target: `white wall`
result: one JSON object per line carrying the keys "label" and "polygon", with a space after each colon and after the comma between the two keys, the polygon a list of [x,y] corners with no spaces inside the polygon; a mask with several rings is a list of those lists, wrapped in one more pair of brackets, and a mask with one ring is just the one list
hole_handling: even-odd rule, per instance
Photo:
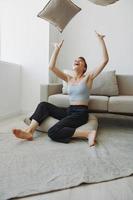
{"label": "white wall", "polygon": [[70,22],[64,30],[62,34],[59,33],[58,41],[63,38],[65,40],[58,60],[59,62],[59,66],[63,68],[71,68],[75,57],[80,56],[84,56],[88,63],[88,68],[92,69],[98,65],[101,59],[101,49],[96,36],[93,30],[96,30],[106,35],[105,39],[107,46],[109,54],[110,60],[108,64],[104,70],[116,69],[116,73],[124,73],[128,74],[133,73],[133,61],[132,57],[133,47],[133,14],[132,10],[133,6],[133,0],[124,1],[126,0],[120,0],[116,3],[105,7],[99,6],[92,3],[87,0],[82,1],[80,0],[73,0],[78,6],[82,8],[82,11],[75,16]]}
{"label": "white wall", "polygon": [[21,113],[21,67],[12,63],[2,62],[0,60],[0,119],[3,119],[7,117],[11,117],[13,115],[17,115]]}
{"label": "white wall", "polygon": [[2,7],[3,0],[0,0],[0,60],[1,58],[1,27],[2,15],[2,9],[3,5]]}
{"label": "white wall", "polygon": [[11,0],[4,0],[3,6],[2,25],[2,31],[1,36],[2,34],[1,47],[1,58],[2,60],[19,64],[22,66],[22,112],[29,112],[33,110],[39,102],[40,98],[40,83],[48,83],[48,73],[49,51],[49,23],[37,17],[38,12],[42,9],[47,2],[46,0]]}
{"label": "white wall", "polygon": [[[60,40],[60,33],[61,32],[57,31],[56,27],[54,27],[54,26],[50,24],[49,40],[49,60],[51,56],[54,49],[54,44],[55,42],[59,42]],[[49,82],[52,83],[59,81],[58,80],[56,76],[50,71],[49,72]],[[58,58],[56,63],[58,66],[59,62],[58,64],[59,59]]]}

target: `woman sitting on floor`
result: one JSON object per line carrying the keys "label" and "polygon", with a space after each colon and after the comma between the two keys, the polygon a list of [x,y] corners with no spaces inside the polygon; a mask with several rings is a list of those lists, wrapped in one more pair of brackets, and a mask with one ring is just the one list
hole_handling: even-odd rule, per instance
{"label": "woman sitting on floor", "polygon": [[103,60],[101,64],[92,71],[85,74],[87,69],[87,65],[86,60],[82,57],[78,57],[74,62],[73,68],[74,72],[74,76],[69,75],[65,73],[56,67],[56,63],[57,57],[61,48],[63,44],[63,40],[60,44],[55,43],[55,48],[50,61],[49,68],[55,75],[68,83],[68,90],[70,105],[68,108],[64,108],[58,107],[50,103],[46,102],[40,102],[33,114],[30,118],[31,122],[29,126],[26,130],[17,129],[13,129],[13,133],[14,133],[16,137],[23,139],[31,140],[33,139],[33,135],[36,129],[49,115],[61,121],[58,122],[48,130],[48,136],[53,140],[58,142],[69,143],[73,137],[83,138],[87,138],[90,146],[95,145],[96,135],[96,130],[88,130],[80,131],[76,129],[78,127],[84,124],[88,121],[88,116],[89,112],[88,108],[89,94],[89,90],[91,89],[93,81],[97,76],[101,72],[108,62],[109,59],[104,39],[105,36],[100,34],[96,32],[102,46],[103,54]]}

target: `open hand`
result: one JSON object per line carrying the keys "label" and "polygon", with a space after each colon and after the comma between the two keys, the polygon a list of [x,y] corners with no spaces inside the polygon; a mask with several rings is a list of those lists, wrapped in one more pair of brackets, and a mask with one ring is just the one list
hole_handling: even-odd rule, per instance
{"label": "open hand", "polygon": [[63,40],[59,43],[54,43],[54,47],[60,49],[62,47],[64,40]]}
{"label": "open hand", "polygon": [[96,30],[95,32],[99,38],[103,39],[105,36],[106,35],[99,34]]}

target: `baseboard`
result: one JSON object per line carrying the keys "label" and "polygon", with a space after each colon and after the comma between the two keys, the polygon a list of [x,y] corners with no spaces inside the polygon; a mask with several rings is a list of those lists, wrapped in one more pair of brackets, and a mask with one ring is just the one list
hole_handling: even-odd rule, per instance
{"label": "baseboard", "polygon": [[32,111],[30,110],[22,110],[21,113],[23,115],[29,116],[33,114],[33,109]]}

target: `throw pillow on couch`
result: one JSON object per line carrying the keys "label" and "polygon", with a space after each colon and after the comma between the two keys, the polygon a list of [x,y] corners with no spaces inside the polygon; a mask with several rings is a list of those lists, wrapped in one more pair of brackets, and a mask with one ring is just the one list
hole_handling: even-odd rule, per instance
{"label": "throw pillow on couch", "polygon": [[[115,72],[117,71],[113,70],[111,71],[104,71],[102,72],[94,79],[92,87],[90,93],[92,95],[111,96],[115,96],[119,95],[119,90],[117,81]],[[63,82],[63,86],[62,91],[63,94],[67,94],[67,84],[64,80]],[[63,69],[64,73],[70,74],[68,75],[72,75],[75,73],[71,70],[69,70],[65,69],[64,71]]]}

